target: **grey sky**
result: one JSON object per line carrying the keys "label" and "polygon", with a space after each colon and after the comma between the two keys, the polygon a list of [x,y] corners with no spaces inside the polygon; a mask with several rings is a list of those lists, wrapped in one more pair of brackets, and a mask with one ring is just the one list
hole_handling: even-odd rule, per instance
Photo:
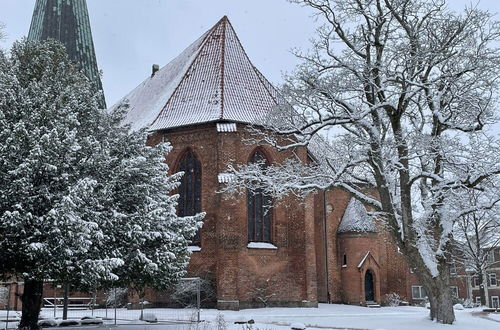
{"label": "grey sky", "polygon": [[[313,35],[316,24],[309,10],[282,0],[87,0],[99,68],[104,72],[103,83],[108,105],[112,105],[146,78],[150,73],[152,63],[166,64],[219,20],[222,16],[227,15],[254,65],[273,83],[280,84],[282,72],[290,71],[298,62],[290,53],[290,49],[294,47],[308,48],[308,41]],[[13,41],[27,34],[34,6],[35,0],[0,0],[0,21],[6,24],[7,40],[0,44],[1,48],[8,48]],[[500,12],[500,0],[482,0],[478,6],[493,12]],[[448,0],[453,9],[459,10],[472,2],[465,0]]]}

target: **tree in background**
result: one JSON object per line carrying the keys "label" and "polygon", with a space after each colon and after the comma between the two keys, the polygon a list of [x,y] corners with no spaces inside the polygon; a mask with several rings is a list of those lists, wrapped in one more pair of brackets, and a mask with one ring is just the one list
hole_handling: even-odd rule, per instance
{"label": "tree in background", "polygon": [[[309,51],[296,53],[303,62],[287,79],[282,91],[291,106],[278,107],[254,132],[256,140],[273,145],[281,150],[307,146],[317,160],[310,167],[292,159],[282,165],[264,167],[252,163],[232,170],[235,178],[224,191],[230,192],[251,186],[277,198],[292,193],[303,195],[321,189],[342,188],[374,210],[374,214],[381,218],[427,292],[431,306],[430,319],[449,324],[455,321],[449,280],[454,223],[464,211],[453,201],[473,190],[483,190],[498,195],[498,188],[485,183],[487,179],[500,173],[499,142],[483,131],[493,121],[500,75],[500,54],[491,44],[499,38],[500,26],[489,13],[469,7],[461,15],[449,11],[444,0],[290,0],[315,10],[317,19],[322,23]],[[337,134],[328,144],[320,136]]]}
{"label": "tree in background", "polygon": [[4,34],[5,27],[4,23],[0,21],[0,41],[4,39],[5,37],[5,32]]}
{"label": "tree in background", "polygon": [[[492,266],[492,262],[489,258],[500,245],[500,195],[490,196],[486,195],[481,191],[471,191],[465,195],[456,203],[461,203],[460,208],[464,211],[456,221],[455,236],[457,243],[457,249],[461,252],[456,261],[462,263],[467,272],[475,274],[471,281],[476,282],[479,287],[481,300],[481,304],[485,306],[488,305],[487,293],[489,280],[488,278],[487,269]],[[473,279],[477,277],[477,282]],[[496,184],[492,182],[489,184]]]}
{"label": "tree in background", "polygon": [[145,131],[131,132],[127,127],[120,127],[124,109],[109,114],[99,110],[98,99],[86,77],[75,68],[68,58],[64,47],[55,41],[36,43],[22,41],[14,44],[9,55],[0,52],[0,168],[0,253],[1,275],[22,278],[24,282],[23,305],[20,329],[38,329],[37,323],[42,300],[43,280],[50,279],[76,287],[94,289],[111,284],[125,286],[140,280],[140,284],[164,288],[176,282],[185,272],[189,257],[187,247],[189,240],[200,226],[203,214],[187,217],[176,217],[176,197],[168,193],[178,186],[181,173],[167,177],[168,168],[164,160],[171,147],[167,144],[151,147],[145,145]]}

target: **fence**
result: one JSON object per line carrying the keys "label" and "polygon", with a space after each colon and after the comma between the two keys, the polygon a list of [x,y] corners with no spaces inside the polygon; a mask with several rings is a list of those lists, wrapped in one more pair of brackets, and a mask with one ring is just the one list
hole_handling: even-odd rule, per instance
{"label": "fence", "polygon": [[[206,298],[210,293],[205,286],[205,280],[198,278],[182,278],[176,287],[166,291],[160,291],[147,288],[139,294],[129,288],[113,288],[109,290],[103,290],[92,292],[76,292],[69,290],[62,285],[50,282],[44,284],[43,304],[40,315],[40,320],[49,320],[59,322],[64,318],[73,320],[96,319],[108,324],[156,324],[160,323],[177,324],[196,324],[201,321],[200,309],[202,294]],[[16,328],[21,316],[22,305],[20,298],[23,287],[23,282],[0,282],[0,330]]]}
{"label": "fence", "polygon": [[13,312],[15,311],[11,311],[12,307],[12,297],[13,293],[12,292],[13,282],[7,282],[3,283],[0,283],[0,329],[6,329],[10,328],[9,322],[16,322],[16,326],[18,318],[20,317]]}

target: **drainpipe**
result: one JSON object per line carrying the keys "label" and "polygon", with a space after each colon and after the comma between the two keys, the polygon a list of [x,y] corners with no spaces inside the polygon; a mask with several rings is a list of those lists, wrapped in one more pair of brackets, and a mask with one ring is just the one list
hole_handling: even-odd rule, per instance
{"label": "drainpipe", "polygon": [[323,190],[323,218],[324,234],[324,238],[325,260],[325,270],[327,298],[327,303],[331,303],[331,299],[329,285],[329,278],[328,257],[328,244],[327,223],[327,201],[326,196],[327,198],[326,190]]}

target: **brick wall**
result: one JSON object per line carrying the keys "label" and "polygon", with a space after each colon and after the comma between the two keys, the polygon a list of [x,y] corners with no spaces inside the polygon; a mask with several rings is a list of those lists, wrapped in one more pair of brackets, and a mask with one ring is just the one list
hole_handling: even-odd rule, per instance
{"label": "brick wall", "polygon": [[165,139],[172,143],[174,149],[168,155],[166,160],[172,171],[175,171],[177,161],[186,148],[190,148],[201,162],[202,172],[202,210],[207,213],[201,233],[201,251],[193,253],[188,269],[190,276],[204,276],[214,281],[220,308],[237,308],[257,306],[263,306],[259,297],[269,301],[270,305],[276,304],[293,306],[314,305],[317,301],[317,284],[315,236],[315,201],[312,197],[304,201],[288,198],[280,202],[271,211],[273,216],[272,235],[272,242],[278,249],[248,249],[246,194],[229,199],[216,193],[221,187],[217,179],[218,174],[226,171],[228,164],[246,164],[254,150],[259,147],[271,163],[281,163],[286,158],[296,154],[305,161],[307,156],[304,148],[282,153],[265,146],[249,145],[241,141],[250,137],[243,125],[238,125],[238,132],[217,132],[215,123],[191,128],[178,129],[163,133],[156,133],[149,138],[148,144],[155,144]]}

